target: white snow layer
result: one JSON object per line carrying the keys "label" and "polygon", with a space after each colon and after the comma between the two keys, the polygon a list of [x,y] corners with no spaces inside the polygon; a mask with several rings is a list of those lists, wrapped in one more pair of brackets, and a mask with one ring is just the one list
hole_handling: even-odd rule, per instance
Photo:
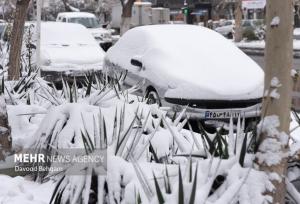
{"label": "white snow layer", "polygon": [[15,177],[13,178],[8,176],[0,175],[0,203],[7,204],[48,204],[50,200],[51,196],[51,192],[54,190],[55,184],[51,181],[46,182],[48,183],[41,184],[31,181],[24,179],[26,178],[20,177]]}

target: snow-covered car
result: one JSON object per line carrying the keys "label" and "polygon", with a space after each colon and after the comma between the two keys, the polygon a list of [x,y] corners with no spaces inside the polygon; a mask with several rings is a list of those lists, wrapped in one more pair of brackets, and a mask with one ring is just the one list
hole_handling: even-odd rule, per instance
{"label": "snow-covered car", "polygon": [[221,24],[223,25],[216,28],[215,27],[215,31],[230,39],[233,38],[234,28],[234,20],[229,20],[225,21],[223,22],[225,23]]}
{"label": "snow-covered car", "polygon": [[[100,73],[102,69],[105,53],[99,46],[96,41],[90,33],[83,25],[72,23],[68,24],[57,22],[41,22],[41,74],[47,81],[60,82],[62,77],[69,79],[85,77],[86,73],[96,72]],[[25,52],[26,47],[25,43],[29,30],[30,29],[33,34],[30,41],[31,47],[35,50],[36,45],[35,34],[35,22],[26,22],[24,36],[22,52]],[[1,41],[8,42],[7,32],[10,25],[7,24]],[[35,56],[36,56],[33,52],[32,57],[33,64],[36,61]],[[8,44],[10,43],[3,43]]]}
{"label": "snow-covered car", "polygon": [[41,75],[53,81],[54,81],[58,78],[53,78],[57,72],[64,76],[77,77],[84,76],[88,72],[101,72],[103,64],[105,53],[101,48],[87,29],[81,25],[72,23],[68,24],[56,22],[46,22],[41,24]]}
{"label": "snow-covered car", "polygon": [[111,31],[106,29],[102,28],[100,23],[94,14],[86,12],[63,12],[58,14],[56,21],[58,22],[73,23],[77,23],[82,25],[86,27],[91,33],[97,41],[102,48],[106,51],[108,48],[112,46],[112,35]]}
{"label": "snow-covered car", "polygon": [[173,111],[180,111],[183,107],[187,107],[188,114],[192,118],[215,121],[218,120],[227,120],[232,117],[237,117],[254,118],[259,116],[264,84],[264,73],[260,67],[250,58],[241,51],[231,42],[216,32],[207,28],[203,27],[188,25],[153,25],[134,28],[125,33],[115,45],[109,49],[106,55],[103,70],[109,77],[119,77],[122,72],[127,72],[127,76],[124,81],[125,85],[132,86],[143,80],[144,82],[141,91],[148,100],[148,103],[156,103],[160,105],[171,107]]}

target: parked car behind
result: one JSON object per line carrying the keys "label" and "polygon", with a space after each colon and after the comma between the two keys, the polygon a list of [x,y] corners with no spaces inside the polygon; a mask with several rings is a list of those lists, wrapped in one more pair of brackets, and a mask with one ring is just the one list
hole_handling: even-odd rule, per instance
{"label": "parked car behind", "polygon": [[[84,77],[87,72],[101,72],[105,53],[98,45],[94,38],[86,28],[79,24],[70,23],[68,24],[57,22],[42,22],[41,27],[41,76],[45,78],[46,80],[54,82],[60,82],[62,77],[69,79]],[[35,35],[35,22],[26,22],[25,27],[24,38],[26,38],[28,34],[29,28]],[[10,25],[7,24],[1,39],[2,42],[7,42],[8,38],[8,32]],[[35,41],[33,36],[29,46],[35,49]],[[35,54],[32,54],[32,61],[35,62]],[[23,52],[27,45],[23,44]],[[25,42],[25,39],[22,41]]]}
{"label": "parked car behind", "polygon": [[77,23],[82,25],[89,29],[89,30],[94,37],[102,48],[106,51],[108,48],[112,46],[112,34],[109,30],[102,28],[100,23],[94,14],[85,12],[63,12],[58,14],[56,21],[58,22],[73,23]]}
{"label": "parked car behind", "polygon": [[41,75],[53,81],[57,80],[53,77],[59,73],[59,75],[75,77],[84,76],[85,73],[90,72],[100,72],[102,68],[105,52],[101,48],[87,29],[81,25],[72,23],[68,24],[55,22],[49,22],[45,23],[42,23],[41,28],[41,61],[42,59]]}
{"label": "parked car behind", "polygon": [[146,80],[140,91],[148,98],[148,102],[171,107],[173,111],[180,111],[184,106],[188,107],[188,113],[191,118],[201,119],[206,121],[213,120],[227,120],[231,117],[239,117],[254,118],[258,116],[263,92],[264,73],[259,66],[232,43],[216,32],[203,27],[188,25],[155,25],[134,28],[125,33],[115,45],[108,50],[104,63],[103,72],[114,78],[126,70],[128,71],[124,84],[130,86],[132,86],[142,80]]}
{"label": "parked car behind", "polygon": [[215,27],[215,31],[223,35],[223,36],[228,38],[231,39],[233,38],[234,26],[234,20],[228,20],[224,22],[223,25],[216,28]]}

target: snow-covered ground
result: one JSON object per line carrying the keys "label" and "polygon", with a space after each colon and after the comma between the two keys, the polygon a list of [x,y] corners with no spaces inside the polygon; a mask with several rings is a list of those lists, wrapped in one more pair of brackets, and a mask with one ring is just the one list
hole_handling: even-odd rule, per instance
{"label": "snow-covered ground", "polygon": [[51,181],[41,184],[19,176],[14,178],[4,175],[0,175],[0,203],[5,204],[48,204],[55,186],[55,182]]}

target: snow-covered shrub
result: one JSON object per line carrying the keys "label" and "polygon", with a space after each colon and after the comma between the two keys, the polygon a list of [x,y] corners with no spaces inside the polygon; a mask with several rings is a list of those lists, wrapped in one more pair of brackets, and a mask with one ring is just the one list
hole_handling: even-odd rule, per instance
{"label": "snow-covered shrub", "polygon": [[[254,203],[266,203],[271,201],[269,196],[262,194],[273,187],[270,181],[276,177],[257,170],[253,161],[257,142],[256,133],[245,130],[245,121],[240,118],[235,126],[230,120],[228,135],[220,127],[216,134],[208,134],[200,124],[200,133],[192,132],[184,109],[175,119],[167,118],[167,113],[155,105],[149,105],[131,94],[137,87],[126,90],[122,90],[119,83],[107,83],[99,78],[92,80],[87,79],[82,85],[76,82],[71,85],[63,81],[62,90],[58,90],[36,77],[32,79],[28,77],[21,82],[10,82],[6,84],[7,99],[11,98],[21,108],[30,99],[30,104],[41,106],[39,112],[44,111],[44,117],[34,135],[26,140],[26,146],[34,148],[39,152],[46,150],[54,152],[64,149],[86,148],[86,154],[93,154],[95,150],[100,149],[107,151],[107,158],[106,175],[97,175],[97,167],[84,169],[85,175],[70,175],[62,173],[57,175],[38,175],[40,179],[52,177],[56,183],[56,187],[53,193],[51,203],[59,204],[70,203],[191,203],[239,203],[243,204]],[[295,169],[290,173],[289,178],[296,178],[297,173]]]}
{"label": "snow-covered shrub", "polygon": [[[165,116],[164,112],[160,110],[154,105],[150,106],[141,102],[127,103],[117,98],[111,99],[110,105],[98,106],[83,104],[68,104],[57,106],[50,111],[37,133],[36,138],[40,138],[35,145],[38,149],[48,148],[55,151],[66,148],[85,148],[89,146],[95,148],[107,148],[107,176],[88,173],[96,171],[96,169],[87,171],[85,176],[76,176],[66,175],[62,177],[53,195],[52,203],[87,202],[95,199],[100,203],[116,202],[135,203],[139,200],[143,203],[157,203],[157,199],[163,199],[168,203],[175,203],[180,194],[185,202],[196,200],[212,200],[220,202],[224,199],[242,201],[239,196],[245,196],[252,180],[248,180],[249,174],[253,177],[260,175],[256,170],[252,169],[250,155],[245,159],[247,150],[251,144],[251,135],[247,136],[240,128],[237,135],[230,131],[230,138],[216,135],[201,135],[182,128],[188,120],[181,121],[182,113],[173,121]],[[268,179],[260,179],[261,187],[255,191],[260,195],[257,199],[264,200],[269,198],[260,194],[269,186]],[[214,157],[218,153],[227,151],[228,156],[222,160]],[[183,169],[184,174],[180,176],[178,165]],[[238,161],[250,169],[243,169],[238,163]],[[76,193],[82,191],[87,193],[80,195]],[[214,144],[210,148],[206,148],[210,143]],[[172,189],[166,186],[179,186]],[[236,174],[242,175],[234,180]],[[218,179],[224,180],[217,184]],[[151,117],[155,113],[158,117]],[[240,121],[238,127],[243,125]],[[195,169],[198,164],[197,174]],[[243,153],[243,160],[240,159]],[[235,168],[234,173],[230,174]]]}

